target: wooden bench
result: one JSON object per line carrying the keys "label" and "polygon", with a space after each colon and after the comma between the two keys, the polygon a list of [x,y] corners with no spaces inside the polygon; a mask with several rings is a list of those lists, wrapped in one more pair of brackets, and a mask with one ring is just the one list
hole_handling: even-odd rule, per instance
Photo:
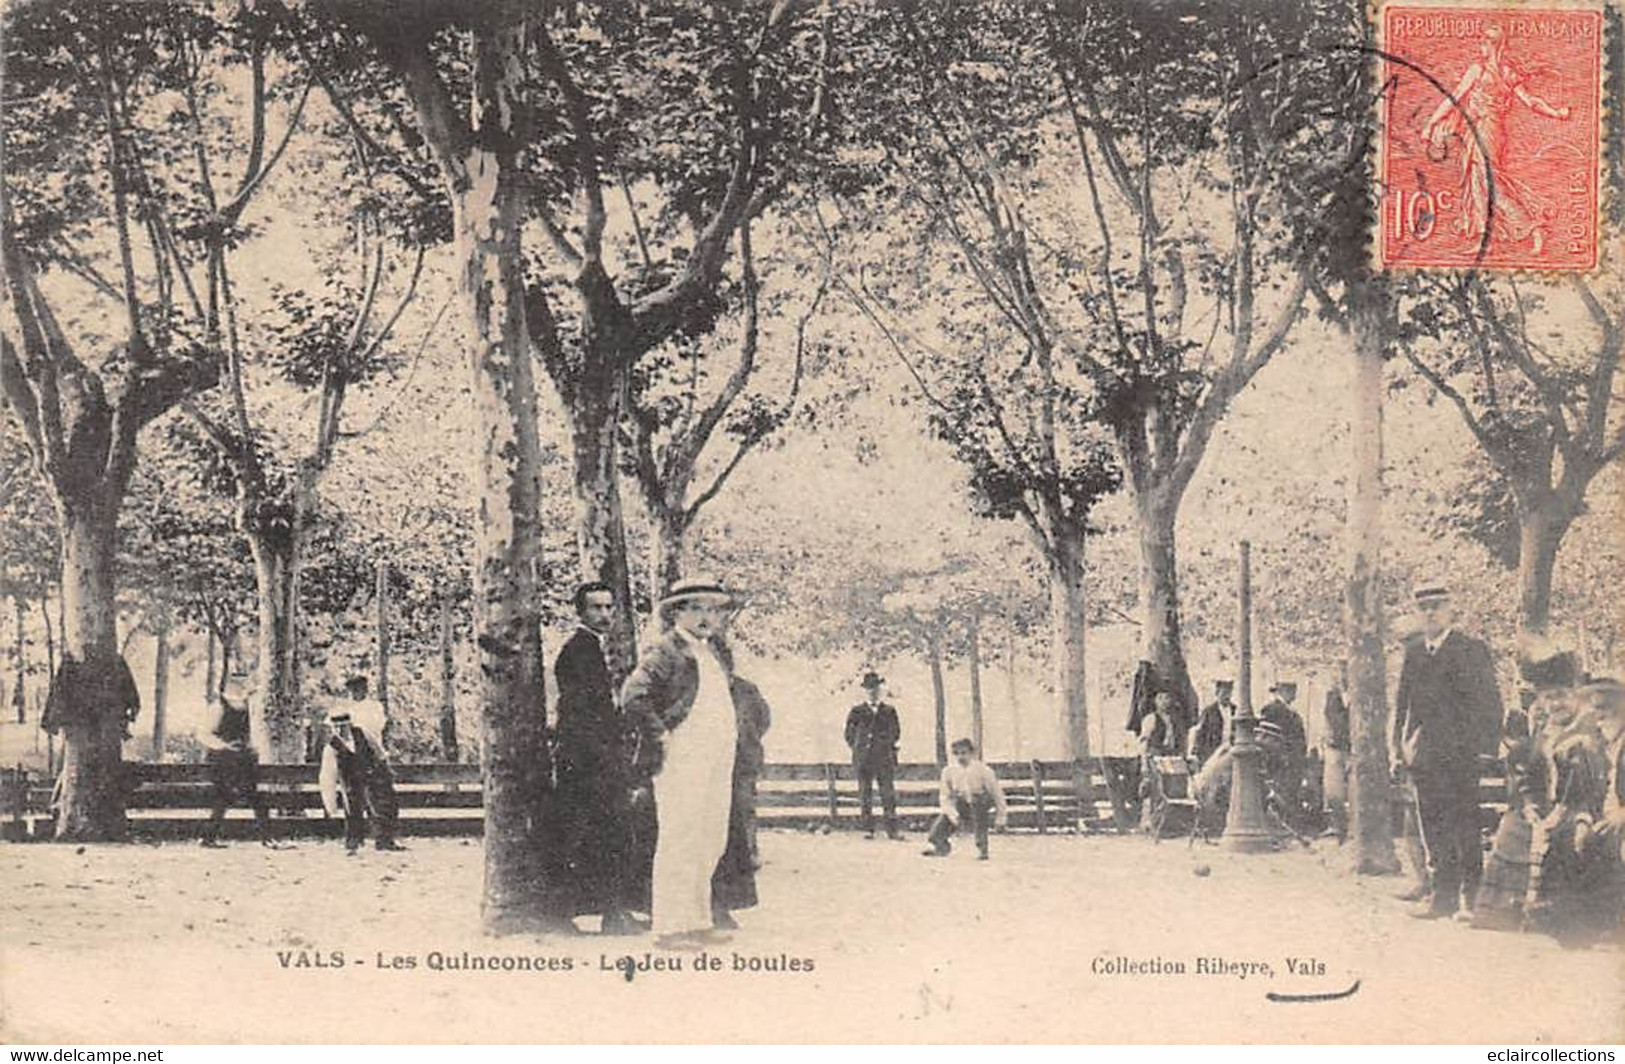
{"label": "wooden bench", "polygon": [[[1137,796],[1124,793],[1137,777],[1135,759],[1095,758],[1076,764],[1070,761],[997,762],[992,765],[1005,787],[1012,829],[1043,834],[1077,832],[1115,824],[1119,830],[1133,830],[1125,811]],[[758,787],[758,821],[763,828],[855,830],[862,826],[856,773],[848,762],[768,764]],[[478,765],[425,763],[393,765],[400,802],[400,833],[405,836],[478,836],[483,829],[481,776]],[[207,765],[125,763],[126,807],[132,833],[141,837],[199,837],[213,805]],[[342,820],[323,817],[314,765],[263,765],[260,778],[279,835],[286,837],[336,837],[342,835]],[[0,823],[6,839],[48,838],[53,828],[51,781],[33,770],[0,768]],[[901,763],[896,770],[897,813],[906,830],[923,831],[937,811],[939,767],[928,763]],[[1501,764],[1487,759],[1481,781],[1480,807],[1483,828],[1492,829],[1506,804]],[[251,810],[238,804],[227,813],[225,836],[249,839],[255,833]],[[878,789],[873,799],[877,821],[881,813]]]}

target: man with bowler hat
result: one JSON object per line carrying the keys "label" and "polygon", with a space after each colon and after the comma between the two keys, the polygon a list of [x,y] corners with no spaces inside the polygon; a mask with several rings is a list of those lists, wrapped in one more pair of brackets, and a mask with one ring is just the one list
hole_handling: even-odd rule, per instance
{"label": "man with bowler hat", "polygon": [[1302,794],[1307,762],[1307,739],[1304,721],[1292,705],[1297,693],[1297,684],[1291,681],[1279,681],[1269,688],[1273,697],[1259,712],[1260,724],[1269,726],[1279,738],[1278,744],[1266,744],[1265,772],[1279,804],[1282,818],[1295,829],[1300,826],[1303,817]]}
{"label": "man with bowler hat", "polygon": [[877,782],[880,789],[886,829],[889,838],[902,839],[896,815],[895,775],[900,724],[895,708],[880,699],[885,681],[871,669],[862,676],[861,685],[865,692],[865,699],[850,710],[845,725],[845,740],[850,749],[859,785],[863,827],[867,838],[874,838],[873,791]]}
{"label": "man with bowler hat", "polygon": [[1478,813],[1479,757],[1496,753],[1504,715],[1489,648],[1481,641],[1455,629],[1449,590],[1440,582],[1425,582],[1415,588],[1414,597],[1422,622],[1421,632],[1407,643],[1396,695],[1391,739],[1393,760],[1408,772],[1415,791],[1418,819],[1432,877],[1432,895],[1413,915],[1423,919],[1440,919],[1470,908],[1482,875],[1482,854]]}

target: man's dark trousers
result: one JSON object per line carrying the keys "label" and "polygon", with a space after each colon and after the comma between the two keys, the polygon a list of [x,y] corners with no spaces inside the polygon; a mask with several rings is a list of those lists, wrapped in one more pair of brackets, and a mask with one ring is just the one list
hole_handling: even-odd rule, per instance
{"label": "man's dark trousers", "polygon": [[896,834],[898,829],[896,813],[895,764],[890,757],[871,763],[859,763],[854,767],[859,781],[860,801],[863,829],[871,834],[874,829],[873,804],[873,790],[878,782],[887,834]]}
{"label": "man's dark trousers", "polygon": [[367,816],[371,816],[375,823],[375,844],[386,849],[393,842],[397,826],[399,806],[395,791],[390,783],[370,780],[361,786],[347,788],[344,795],[346,826],[345,839],[347,848],[358,848],[365,839],[367,828]]}
{"label": "man's dark trousers", "polygon": [[1464,897],[1469,906],[1475,897],[1482,874],[1482,848],[1478,817],[1478,772],[1475,764],[1447,764],[1413,771],[1419,824],[1433,880],[1433,907],[1441,911],[1455,911]]}
{"label": "man's dark trousers", "polygon": [[213,795],[213,808],[203,837],[211,842],[219,839],[228,808],[245,798],[253,809],[259,836],[263,842],[271,839],[270,817],[265,797],[258,789],[259,768],[257,755],[251,750],[215,749],[208,752],[206,757]]}
{"label": "man's dark trousers", "polygon": [[939,813],[933,823],[928,837],[930,843],[938,854],[947,855],[951,850],[950,837],[961,827],[968,824],[973,826],[978,852],[982,855],[988,854],[990,825],[992,814],[992,801],[984,796],[974,802],[964,799],[955,800],[960,824],[955,826],[946,815]]}

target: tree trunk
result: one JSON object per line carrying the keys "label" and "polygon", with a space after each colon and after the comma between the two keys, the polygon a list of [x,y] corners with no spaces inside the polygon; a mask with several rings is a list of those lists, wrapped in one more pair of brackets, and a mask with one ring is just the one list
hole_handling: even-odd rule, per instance
{"label": "tree trunk", "polygon": [[1069,758],[1077,762],[1090,757],[1085,662],[1085,636],[1086,628],[1082,530],[1068,529],[1054,537],[1049,551],[1052,658],[1055,691],[1065,723]]}
{"label": "tree trunk", "polygon": [[946,730],[946,701],[944,685],[940,623],[934,618],[929,623],[926,635],[927,655],[933,694],[935,755],[938,766],[946,765],[948,760],[948,742]]}
{"label": "tree trunk", "polygon": [[657,601],[681,576],[685,557],[688,522],[678,509],[655,502],[649,508],[651,529],[650,548],[651,599]]}
{"label": "tree trunk", "polygon": [[1179,703],[1180,711],[1194,724],[1196,709],[1196,695],[1182,647],[1175,528],[1178,510],[1177,502],[1170,502],[1148,492],[1135,500],[1141,562],[1139,585],[1143,631],[1143,656],[1154,665],[1159,682],[1172,692]]}
{"label": "tree trunk", "polygon": [[[582,580],[603,580],[613,591],[618,608],[604,642],[612,675],[618,679],[628,674],[637,661],[636,631],[620,482],[618,438],[624,387],[619,372],[606,365],[584,372],[574,391],[576,400],[571,407],[575,496],[577,508],[576,540]],[[667,589],[654,572],[651,597],[657,600]]]}
{"label": "tree trunk", "polygon": [[1022,720],[1018,689],[1017,652],[1017,639],[1013,626],[1007,633],[1006,658],[1006,670],[1007,692],[1011,725],[1012,759],[1019,761],[1023,756]]}
{"label": "tree trunk", "polygon": [[1392,874],[1399,870],[1393,846],[1390,807],[1390,772],[1386,733],[1388,715],[1384,628],[1381,582],[1383,479],[1383,358],[1393,333],[1394,303],[1385,283],[1351,284],[1351,321],[1356,369],[1350,399],[1355,472],[1348,512],[1344,624],[1347,649],[1352,750],[1350,773],[1350,835],[1355,871],[1360,874]]}
{"label": "tree trunk", "polygon": [[152,762],[163,762],[166,739],[168,674],[169,670],[169,619],[167,611],[160,616],[155,638],[154,672],[152,710]]}
{"label": "tree trunk", "polygon": [[1518,513],[1519,533],[1518,577],[1520,596],[1519,624],[1522,631],[1530,633],[1545,633],[1549,624],[1553,576],[1558,553],[1569,523],[1557,510],[1559,505],[1554,499],[1520,508]]}
{"label": "tree trunk", "polygon": [[49,613],[49,599],[42,597],[39,603],[40,611],[42,618],[46,644],[47,686],[56,673],[57,660],[55,630],[56,628]]}
{"label": "tree trunk", "polygon": [[26,719],[26,665],[25,642],[26,618],[24,602],[20,593],[12,594],[15,626],[15,640],[13,649],[15,681],[13,695],[17,723],[24,723]]}
{"label": "tree trunk", "polygon": [[62,593],[64,604],[63,657],[78,663],[85,681],[78,690],[90,704],[67,706],[63,725],[63,758],[58,783],[59,799],[56,836],[60,840],[103,841],[120,838],[125,830],[122,777],[122,742],[125,723],[121,687],[124,667],[120,657],[116,632],[115,572],[117,531],[117,506],[83,504],[62,521]]}
{"label": "tree trunk", "polygon": [[442,756],[445,761],[454,763],[459,760],[459,746],[456,726],[455,651],[452,602],[450,594],[442,594],[439,606],[439,640],[441,695],[439,730]]}
{"label": "tree trunk", "polygon": [[981,616],[979,610],[972,613],[969,635],[968,662],[969,673],[972,738],[981,759],[987,759],[987,752],[984,745],[984,727],[981,676],[981,651],[980,644]]}
{"label": "tree trunk", "polygon": [[206,626],[206,656],[205,697],[206,705],[214,705],[217,700],[217,646],[218,638],[215,624],[211,621]]}
{"label": "tree trunk", "polygon": [[389,564],[386,559],[380,559],[375,566],[375,594],[376,696],[383,709],[383,720],[380,738],[387,752],[391,749],[397,728],[390,701],[389,673],[391,654]]}
{"label": "tree trunk", "polygon": [[298,619],[298,561],[297,540],[289,526],[279,525],[272,528],[253,528],[247,533],[256,570],[258,616],[257,637],[257,699],[251,701],[251,729],[253,744],[271,763],[299,763],[305,759],[299,687],[297,623]]}

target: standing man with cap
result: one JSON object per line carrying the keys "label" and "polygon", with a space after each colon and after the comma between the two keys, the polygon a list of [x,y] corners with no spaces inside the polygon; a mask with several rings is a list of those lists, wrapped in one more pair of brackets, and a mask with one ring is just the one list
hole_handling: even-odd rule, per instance
{"label": "standing man with cap", "polygon": [[695,945],[714,938],[713,930],[735,926],[730,915],[717,907],[712,881],[728,845],[739,728],[732,690],[732,656],[723,637],[735,596],[714,579],[692,578],[677,581],[659,604],[657,613],[669,630],[645,652],[622,688],[623,711],[640,725],[643,757],[659,765],[652,775],[657,829],[652,869],[651,916],[658,943],[667,948]]}
{"label": "standing man with cap", "polygon": [[850,710],[845,724],[844,738],[851,751],[854,768],[859,784],[863,828],[868,839],[875,836],[872,804],[874,786],[879,783],[887,836],[892,839],[901,839],[896,813],[895,775],[900,737],[900,722],[895,708],[881,699],[884,682],[877,672],[870,670],[862,676],[861,685],[865,691],[865,699]]}
{"label": "standing man with cap", "polygon": [[1421,632],[1407,643],[1397,690],[1391,740],[1393,761],[1409,773],[1416,794],[1418,817],[1432,880],[1432,897],[1411,915],[1424,919],[1445,918],[1471,906],[1482,875],[1482,852],[1478,819],[1479,757],[1496,753],[1504,714],[1490,651],[1484,643],[1455,629],[1448,589],[1442,583],[1426,582],[1415,588],[1414,597],[1422,622]]}
{"label": "standing man with cap", "polygon": [[1232,721],[1237,709],[1232,699],[1234,682],[1228,678],[1215,680],[1215,699],[1202,709],[1197,722],[1190,731],[1188,742],[1188,754],[1200,768],[1220,747],[1232,739]]}
{"label": "standing man with cap", "polygon": [[[383,851],[405,850],[394,838],[399,806],[393,783],[393,775],[381,746],[356,724],[348,707],[335,706],[326,719],[327,735],[323,745],[319,782],[324,808],[330,817],[338,814],[341,793],[346,826],[345,841],[347,853],[354,856],[365,837],[368,814],[373,818],[376,849]],[[346,684],[353,705],[366,702],[368,685],[365,676],[353,676]]]}
{"label": "standing man with cap", "polygon": [[1278,738],[1277,742],[1267,747],[1265,770],[1281,808],[1281,815],[1294,830],[1301,826],[1303,816],[1302,794],[1308,757],[1306,729],[1302,717],[1292,706],[1297,693],[1297,684],[1291,681],[1280,681],[1271,686],[1270,693],[1274,696],[1259,712],[1260,724],[1270,729]]}
{"label": "standing man with cap", "polygon": [[630,781],[621,719],[602,641],[615,616],[614,593],[606,582],[589,582],[576,589],[573,604],[579,621],[576,631],[563,645],[554,663],[557,686],[557,779],[553,797],[554,837],[563,896],[559,905],[565,916],[601,914],[603,934],[627,934],[638,930],[629,915],[625,884],[630,852],[629,811]]}

